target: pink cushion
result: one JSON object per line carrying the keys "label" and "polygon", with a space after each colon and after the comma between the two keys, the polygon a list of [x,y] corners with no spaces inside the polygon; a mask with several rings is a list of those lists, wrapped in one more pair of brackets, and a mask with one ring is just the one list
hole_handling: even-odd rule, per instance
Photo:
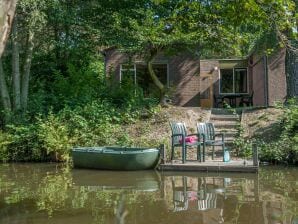
{"label": "pink cushion", "polygon": [[[197,142],[198,138],[197,140],[197,136],[187,136],[189,137],[185,137],[185,142],[188,143],[192,143]],[[180,138],[179,143],[182,144],[182,139],[181,140]]]}

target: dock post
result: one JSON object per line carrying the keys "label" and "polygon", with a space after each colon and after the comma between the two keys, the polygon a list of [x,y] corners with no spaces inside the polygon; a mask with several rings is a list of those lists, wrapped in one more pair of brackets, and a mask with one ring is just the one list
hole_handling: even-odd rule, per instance
{"label": "dock post", "polygon": [[252,143],[253,157],[253,165],[255,166],[259,166],[258,155],[258,151],[257,144],[256,143]]}
{"label": "dock post", "polygon": [[166,152],[165,148],[166,150],[165,144],[160,144],[159,148],[161,161],[161,164],[165,164],[166,158]]}

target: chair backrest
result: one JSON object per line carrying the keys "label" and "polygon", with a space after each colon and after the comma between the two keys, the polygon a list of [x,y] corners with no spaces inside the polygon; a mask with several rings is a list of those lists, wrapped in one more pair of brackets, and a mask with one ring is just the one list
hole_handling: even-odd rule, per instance
{"label": "chair backrest", "polygon": [[215,132],[214,124],[209,122],[210,123],[197,123],[197,130],[199,134],[204,134],[205,138],[205,140],[214,140]]}
{"label": "chair backrest", "polygon": [[[171,129],[172,131],[172,135],[179,134],[183,134],[181,135],[187,136],[187,132],[186,128],[185,123],[181,122],[170,122]],[[172,138],[173,143],[175,144],[179,144],[181,142],[182,138],[182,136],[176,136]]]}
{"label": "chair backrest", "polygon": [[198,210],[204,210],[217,208],[217,194],[215,193],[206,193],[206,198],[202,200],[198,200]]}

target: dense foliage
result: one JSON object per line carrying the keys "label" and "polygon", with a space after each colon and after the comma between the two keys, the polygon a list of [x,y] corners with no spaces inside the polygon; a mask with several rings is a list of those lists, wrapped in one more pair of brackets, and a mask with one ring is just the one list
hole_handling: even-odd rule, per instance
{"label": "dense foliage", "polygon": [[283,107],[284,113],[282,118],[280,122],[280,127],[281,133],[279,139],[274,139],[270,142],[264,142],[260,140],[257,141],[260,149],[260,159],[262,160],[274,162],[284,163],[297,164],[298,162],[298,106],[297,99],[292,99],[287,106]]}
{"label": "dense foliage", "polygon": [[[103,50],[108,47],[117,47],[132,55],[139,54],[144,57],[150,76],[158,88],[161,99],[167,91],[154,73],[151,62],[160,51],[170,54],[187,50],[199,57],[215,57],[246,56],[256,45],[256,40],[262,40],[262,50],[268,50],[280,43],[287,47],[287,38],[295,38],[297,34],[292,28],[296,27],[297,8],[294,1],[249,1],[207,0],[201,1],[179,0],[102,1],[62,0],[18,0],[11,36],[0,60],[0,92],[1,96],[0,115],[0,160],[66,160],[71,147],[76,145],[133,144],[135,140],[127,136],[122,127],[137,120],[144,112],[150,115],[157,102],[155,98],[145,99],[141,90],[128,83],[120,85],[113,81],[105,78]],[[291,142],[297,139],[285,131],[284,137],[288,134]],[[275,38],[265,38],[271,33]],[[286,121],[284,127],[289,127]]]}
{"label": "dense foliage", "polygon": [[[157,104],[157,100],[144,98],[141,90],[137,88],[130,83],[121,84],[117,83],[111,84],[102,77],[102,64],[99,59],[85,67],[79,68],[69,64],[66,73],[67,78],[58,73],[53,74],[52,85],[48,93],[45,88],[40,88],[36,90],[34,99],[30,103],[31,110],[20,120],[11,120],[0,134],[0,159],[10,161],[35,161],[46,160],[63,161],[68,159],[70,149],[74,146],[117,145],[131,145],[133,142],[122,129],[122,125],[133,123],[145,112],[150,116]],[[41,81],[37,81],[36,86],[42,87]]]}
{"label": "dense foliage", "polygon": [[234,141],[234,147],[236,155],[245,158],[251,158],[253,152],[252,145],[253,144],[257,145],[260,160],[263,161],[272,163],[293,164],[298,164],[298,106],[297,99],[293,99],[289,100],[288,104],[283,106],[276,106],[283,111],[283,114],[276,126],[274,131],[277,132],[272,136],[276,136],[273,138],[266,138],[263,135],[259,136],[255,135],[252,138],[245,136],[245,131],[243,126],[239,122],[238,132],[236,137]]}

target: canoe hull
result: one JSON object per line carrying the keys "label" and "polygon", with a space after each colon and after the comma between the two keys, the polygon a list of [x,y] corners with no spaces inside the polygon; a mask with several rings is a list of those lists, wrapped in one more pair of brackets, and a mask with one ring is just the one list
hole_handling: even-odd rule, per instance
{"label": "canoe hull", "polygon": [[75,168],[86,168],[108,170],[139,170],[154,169],[159,161],[159,149],[135,148],[99,147],[87,148],[89,147],[85,147],[83,148],[76,148],[72,150],[73,163]]}

